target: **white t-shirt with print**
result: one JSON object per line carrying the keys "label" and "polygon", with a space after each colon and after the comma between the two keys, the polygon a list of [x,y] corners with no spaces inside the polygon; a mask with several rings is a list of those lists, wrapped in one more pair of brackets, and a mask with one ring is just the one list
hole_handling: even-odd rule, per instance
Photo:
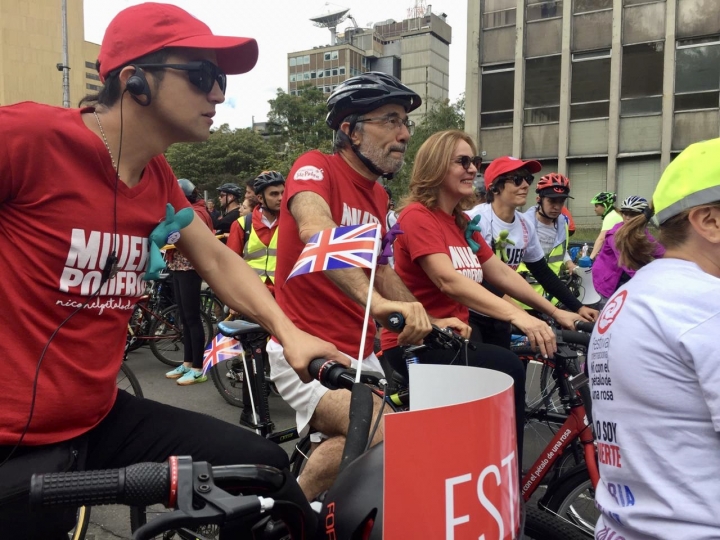
{"label": "white t-shirt with print", "polygon": [[[537,236],[534,224],[529,218],[516,210],[513,222],[509,223],[502,221],[493,211],[490,203],[483,203],[466,212],[471,220],[477,215],[481,215],[480,225],[483,237],[490,246],[494,248],[496,255],[500,250],[501,259],[514,270],[523,262],[537,262],[545,256]],[[499,238],[502,231],[507,231],[507,238],[505,246],[501,249]]]}
{"label": "white t-shirt with print", "polygon": [[596,493],[596,503],[602,512],[595,534],[596,539],[654,540],[659,539],[720,539],[720,358],[718,340],[720,325],[720,280],[704,272],[694,263],[677,259],[657,259],[642,269],[610,299],[600,316],[592,336],[588,357],[588,365],[601,478]]}

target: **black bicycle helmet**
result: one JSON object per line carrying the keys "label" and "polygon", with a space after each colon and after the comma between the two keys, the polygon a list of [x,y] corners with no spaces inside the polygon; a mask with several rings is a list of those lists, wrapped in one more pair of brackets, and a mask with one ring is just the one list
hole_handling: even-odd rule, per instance
{"label": "black bicycle helmet", "polygon": [[256,195],[261,195],[267,187],[278,185],[285,185],[285,179],[283,175],[276,171],[263,171],[260,175],[255,178],[253,184],[253,189]]}
{"label": "black bicycle helmet", "polygon": [[421,105],[422,101],[419,95],[392,76],[381,72],[368,72],[346,80],[337,86],[328,99],[327,104],[328,111],[326,122],[331,129],[336,130],[347,116],[354,114],[364,114],[390,103],[402,105],[408,113],[416,109]]}
{"label": "black bicycle helmet", "polygon": [[226,193],[230,194],[234,196],[239,200],[243,200],[245,195],[245,189],[233,183],[225,183],[218,187],[217,191],[221,193]]}

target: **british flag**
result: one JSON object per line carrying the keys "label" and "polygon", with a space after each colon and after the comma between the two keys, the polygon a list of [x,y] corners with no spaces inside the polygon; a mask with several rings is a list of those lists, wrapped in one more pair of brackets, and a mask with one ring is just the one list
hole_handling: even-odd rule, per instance
{"label": "british flag", "polygon": [[244,351],[241,342],[235,339],[225,336],[219,333],[210,343],[204,352],[203,361],[203,375],[213,366],[223,361],[242,355]]}
{"label": "british flag", "polygon": [[363,224],[359,225],[345,226],[323,230],[310,238],[287,279],[311,272],[342,269],[357,267],[362,268],[372,268],[376,261],[376,243],[381,227],[377,224]]}

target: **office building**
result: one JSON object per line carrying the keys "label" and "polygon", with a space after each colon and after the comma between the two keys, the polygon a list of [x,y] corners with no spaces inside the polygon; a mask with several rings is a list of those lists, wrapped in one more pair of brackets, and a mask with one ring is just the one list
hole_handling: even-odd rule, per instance
{"label": "office building", "polygon": [[[435,15],[430,6],[425,7],[423,2],[416,2],[416,6],[408,10],[408,18],[398,22],[391,19],[374,24],[371,29],[357,26],[348,9],[311,19],[316,25],[330,28],[331,44],[306,50],[288,53],[288,92],[295,96],[304,85],[314,85],[324,93],[329,95],[339,83],[358,74],[369,71],[379,71],[394,75],[420,95],[424,105],[410,116],[417,121],[432,106],[433,102],[448,99],[449,89],[449,46],[451,42],[451,28],[446,21],[446,14]],[[339,35],[335,35],[335,27],[348,16],[354,24]]]}
{"label": "office building", "polygon": [[[63,65],[62,15],[60,0],[1,0],[0,5],[0,106],[29,100],[59,106],[63,105],[63,72],[56,66]],[[70,105],[76,106],[80,99],[88,93],[95,93],[101,86],[95,67],[100,45],[84,41],[83,0],[67,0],[67,25]]]}
{"label": "office building", "polygon": [[649,198],[664,168],[680,151],[693,142],[720,136],[720,2],[713,0],[468,0],[468,30],[466,96],[466,130],[477,138],[486,162],[503,155],[537,159],[543,163],[543,171],[557,171],[569,175],[574,199],[568,202],[578,224],[596,226],[597,220],[588,201],[600,190],[618,192],[619,200],[633,193]]}

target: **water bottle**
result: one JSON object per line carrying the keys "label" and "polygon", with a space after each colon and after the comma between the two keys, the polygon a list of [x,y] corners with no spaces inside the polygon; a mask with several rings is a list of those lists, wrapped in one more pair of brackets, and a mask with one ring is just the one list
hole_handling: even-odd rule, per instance
{"label": "water bottle", "polygon": [[582,248],[580,258],[585,257],[588,253],[588,245],[589,244],[585,243]]}

